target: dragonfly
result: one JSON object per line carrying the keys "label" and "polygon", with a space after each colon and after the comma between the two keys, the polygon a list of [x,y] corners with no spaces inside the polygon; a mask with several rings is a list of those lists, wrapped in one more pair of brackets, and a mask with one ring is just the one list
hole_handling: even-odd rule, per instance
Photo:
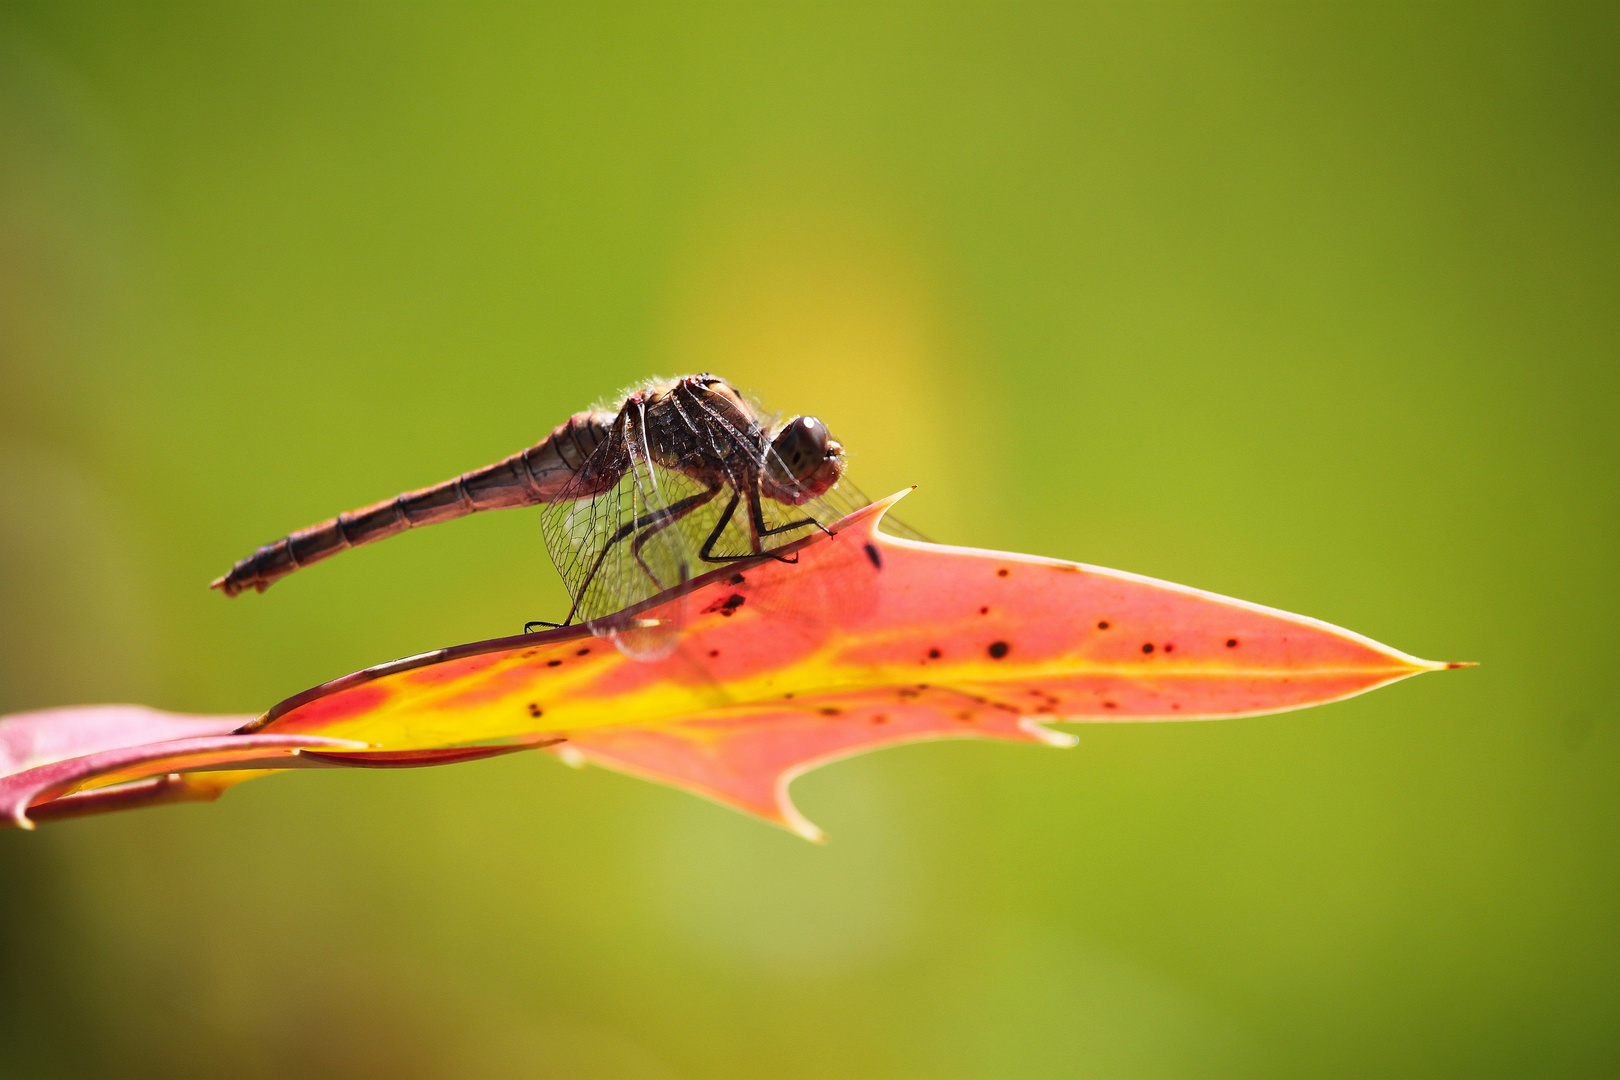
{"label": "dragonfly", "polygon": [[[728,563],[768,556],[793,561],[780,550],[871,502],[846,478],[847,454],[820,419],[806,414],[781,419],[716,375],[700,374],[643,383],[624,394],[620,406],[575,413],[534,446],[456,478],[339,515],[261,547],[210,585],[230,596],[264,589],[292,572],[346,550],[412,529],[488,510],[540,505],[543,541],[570,594],[571,606],[560,623],[533,621],[524,628],[585,623],[617,640],[624,628],[610,617]],[[649,659],[665,651],[682,618],[677,611],[640,650]],[[888,520],[898,534],[920,539],[914,531]]]}

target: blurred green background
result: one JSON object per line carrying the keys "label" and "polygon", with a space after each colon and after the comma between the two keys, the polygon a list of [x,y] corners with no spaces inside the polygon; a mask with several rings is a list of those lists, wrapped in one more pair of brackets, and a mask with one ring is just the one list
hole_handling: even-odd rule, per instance
{"label": "blurred green background", "polygon": [[794,792],[833,841],[822,848],[684,794],[535,755],[407,774],[307,773],[252,782],[219,802],[0,833],[0,1077],[507,1078],[1598,1077],[1620,1072],[1620,731],[1612,682],[1617,574],[1616,391],[1620,311],[1620,25],[1614,5],[1296,6],[745,5],[719,8],[5,2],[0,36],[0,710],[126,699],[189,712],[250,712],[345,671],[433,647],[507,634],[564,603],[530,512],[473,518],[356,552],[233,603],[204,586],[258,544],[345,509],[444,478],[529,445],[571,412],[649,374],[715,370],[786,410],[819,413],[855,452],[854,479],[875,496],[916,482],[905,516],[939,540],[1073,558],[1168,578],[1331,620],[1423,656],[1483,663],[1307,713],[1206,724],[1084,728],[1078,750],[951,742],[888,750],[810,774]]}

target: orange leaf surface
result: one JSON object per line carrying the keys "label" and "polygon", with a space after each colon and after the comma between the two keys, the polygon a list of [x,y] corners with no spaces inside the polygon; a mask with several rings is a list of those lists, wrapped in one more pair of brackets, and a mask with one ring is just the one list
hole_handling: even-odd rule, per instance
{"label": "orange leaf surface", "polygon": [[[1338,700],[1447,664],[1424,661],[1317,620],[1126,573],[1057,560],[909,541],[878,532],[878,521],[898,495],[846,517],[832,536],[818,534],[796,544],[797,563],[763,559],[716,571],[617,617],[614,626],[630,640],[684,612],[686,628],[671,652],[653,661],[630,659],[610,641],[579,627],[466,645],[396,661],[315,688],[278,705],[243,732],[342,738],[378,748],[376,764],[419,764],[564,741],[553,752],[689,789],[817,839],[820,833],[793,808],[786,787],[794,776],[835,758],[910,740],[965,736],[1067,744],[1073,737],[1043,728],[1043,722],[1208,719],[1281,711]],[[368,750],[312,754],[336,764],[365,764]]]}

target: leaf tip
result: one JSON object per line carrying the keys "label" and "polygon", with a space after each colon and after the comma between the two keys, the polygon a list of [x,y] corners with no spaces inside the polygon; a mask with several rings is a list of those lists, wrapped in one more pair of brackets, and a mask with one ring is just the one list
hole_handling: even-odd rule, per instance
{"label": "leaf tip", "polygon": [[1452,669],[1465,668],[1479,666],[1478,662],[1448,662],[1443,665],[1445,669]]}
{"label": "leaf tip", "polygon": [[1411,669],[1411,674],[1444,670],[1461,667],[1478,666],[1471,662],[1452,662],[1427,660],[1378,643],[1373,643],[1383,652]]}
{"label": "leaf tip", "polygon": [[884,498],[873,502],[854,511],[830,527],[830,532],[836,534],[859,522],[870,521],[872,530],[876,531],[877,523],[893,506],[917,488],[915,484]]}

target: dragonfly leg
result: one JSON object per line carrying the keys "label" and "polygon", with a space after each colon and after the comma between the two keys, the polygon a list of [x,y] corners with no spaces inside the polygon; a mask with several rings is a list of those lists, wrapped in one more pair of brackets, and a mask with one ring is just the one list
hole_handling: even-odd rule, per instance
{"label": "dragonfly leg", "polygon": [[714,528],[700,549],[699,558],[704,561],[721,563],[746,558],[753,558],[753,554],[741,556],[717,556],[712,553],[713,548],[732,518],[738,505],[740,496],[738,492],[734,490],[732,495]]}
{"label": "dragonfly leg", "polygon": [[[712,499],[721,489],[717,486],[703,493],[681,501],[664,511],[662,520],[656,521],[638,534],[631,546],[631,552],[636,562],[656,587],[661,589],[666,587],[641,558],[641,548],[658,533],[674,524]],[[722,517],[722,521],[731,514],[729,510]]]}
{"label": "dragonfly leg", "polygon": [[526,634],[532,632],[532,628],[538,627],[553,628],[559,628],[566,624],[540,620],[532,620],[525,623],[523,631]]}
{"label": "dragonfly leg", "polygon": [[750,511],[756,551],[768,555],[780,562],[791,564],[798,562],[797,553],[790,557],[761,551],[761,541],[763,537],[790,531],[808,525],[814,525],[823,532],[832,535],[821,523],[813,518],[807,518],[772,528],[765,527],[759,493],[757,487],[750,493]]}
{"label": "dragonfly leg", "polygon": [[782,556],[762,550],[759,533],[756,529],[752,537],[752,550],[749,554],[735,555],[715,555],[711,550],[728,524],[740,500],[740,496],[734,493],[724,512],[700,551],[699,557],[707,562],[722,563],[737,561],[765,556],[784,563],[792,564],[798,561],[796,552],[792,557]]}
{"label": "dragonfly leg", "polygon": [[[639,530],[655,525],[661,526],[681,517],[714,498],[720,489],[719,484],[711,488],[682,500],[653,514],[635,519],[621,527],[603,546],[589,572],[581,583],[572,605],[562,625],[571,624],[594,579],[614,546]],[[641,562],[638,551],[637,562]]]}
{"label": "dragonfly leg", "polygon": [[797,562],[797,555],[790,557],[777,555],[762,550],[761,537],[813,524],[821,527],[814,519],[808,519],[771,529],[765,529],[757,492],[750,496],[750,523],[752,527],[752,552],[744,555],[716,555],[712,553],[713,547],[730,521],[740,500],[740,494],[735,492],[719,520],[699,552],[699,557],[706,562],[721,563],[753,558],[765,555],[782,562],[791,564]]}
{"label": "dragonfly leg", "polygon": [[810,517],[771,528],[765,526],[760,496],[757,488],[750,492],[749,502],[753,526],[757,536],[762,537],[789,531],[809,525],[813,525],[825,532],[829,531],[815,519]]}

